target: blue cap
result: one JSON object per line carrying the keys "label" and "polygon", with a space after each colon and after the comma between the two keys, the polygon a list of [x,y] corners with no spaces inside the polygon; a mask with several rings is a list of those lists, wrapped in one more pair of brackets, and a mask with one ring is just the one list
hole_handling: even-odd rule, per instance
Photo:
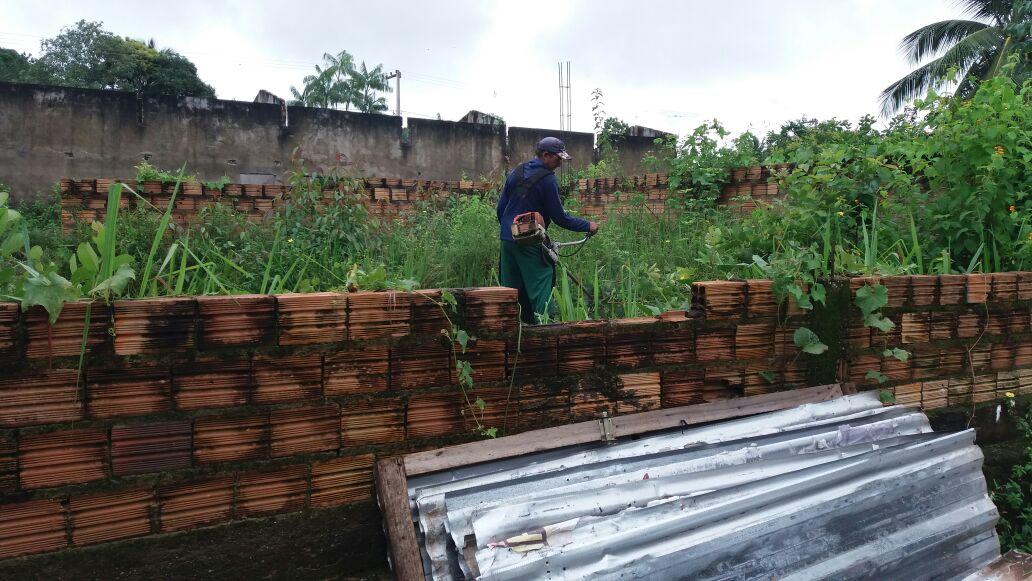
{"label": "blue cap", "polygon": [[537,151],[546,151],[557,155],[561,158],[567,160],[572,158],[566,151],[565,144],[559,139],[555,137],[546,137],[537,143]]}

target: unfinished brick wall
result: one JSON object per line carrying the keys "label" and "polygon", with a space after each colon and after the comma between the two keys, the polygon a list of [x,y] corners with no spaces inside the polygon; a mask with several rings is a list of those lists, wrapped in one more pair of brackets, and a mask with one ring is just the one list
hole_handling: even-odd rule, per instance
{"label": "unfinished brick wall", "polygon": [[[371,215],[386,219],[396,219],[428,204],[440,203],[454,196],[482,194],[498,186],[491,183],[467,181],[438,181],[392,178],[367,178],[336,189],[323,190],[323,204],[334,204],[345,198],[356,200],[367,207]],[[122,208],[150,205],[162,211],[168,209],[175,183],[104,179],[66,179],[60,181],[63,226],[68,230],[77,222],[103,221],[109,186],[116,181],[123,181],[139,194],[146,203],[126,192],[121,199]],[[256,185],[229,184],[220,189],[210,188],[196,181],[182,184],[172,215],[174,221],[184,224],[205,208],[218,203],[240,214],[250,221],[259,222],[281,205],[288,188],[279,184]],[[613,178],[580,179],[571,188],[569,194],[577,200],[579,213],[601,217],[607,212],[625,211],[640,196],[652,211],[661,212],[669,196],[667,174],[652,173],[623,179]],[[754,209],[759,202],[768,202],[778,196],[777,185],[769,181],[771,172],[786,166],[735,168],[718,201],[723,204],[740,206],[744,210]]]}
{"label": "unfinished brick wall", "polygon": [[[1032,272],[936,276],[932,275],[851,279],[854,291],[864,285],[880,283],[888,289],[888,305],[881,311],[896,324],[890,332],[885,333],[863,326],[858,309],[853,308],[845,322],[845,351],[841,376],[866,388],[882,387],[893,392],[898,402],[921,405],[927,408],[967,405],[1003,398],[1007,391],[1017,395],[1032,394]],[[901,348],[910,353],[905,362],[883,354],[885,349]],[[881,373],[881,377],[867,376],[871,370]]]}
{"label": "unfinished brick wall", "polygon": [[[432,203],[457,195],[468,195],[489,191],[494,185],[489,183],[462,181],[438,181],[386,178],[369,178],[350,184],[342,184],[339,189],[327,189],[323,191],[323,204],[336,204],[344,197],[355,199],[366,206],[372,215],[385,218],[393,218],[408,212],[421,203]],[[175,184],[155,181],[138,183],[132,180],[102,179],[66,179],[60,181],[63,226],[68,229],[78,222],[102,221],[106,209],[109,186],[115,182],[127,183],[144,201],[124,191],[121,203],[123,208],[152,206],[162,211],[166,210],[170,204]],[[219,204],[240,214],[250,221],[259,222],[281,205],[288,187],[277,184],[228,184],[221,188],[211,188],[195,181],[182,184],[175,201],[172,217],[177,223],[184,223],[195,217],[204,208]]]}
{"label": "unfinished brick wall", "polygon": [[[437,304],[438,290],[413,293],[326,293],[255,296],[165,298],[68,305],[53,327],[40,309],[20,313],[15,303],[0,304],[0,347],[4,372],[0,383],[0,559],[270,515],[369,500],[374,456],[435,447],[469,438],[474,425],[457,380],[451,349],[439,332],[448,322]],[[476,396],[486,401],[483,424],[509,433],[590,418],[759,393],[804,381],[788,326],[778,323],[769,281],[752,281],[746,294],[730,298],[748,305],[745,320],[736,320],[716,302],[704,302],[707,318],[672,311],[662,317],[542,326],[517,332],[517,302],[512,289],[484,288],[457,291],[460,307],[454,321],[474,336],[464,357],[472,364]],[[80,372],[79,357],[88,305],[90,318],[85,362]]]}
{"label": "unfinished brick wall", "polygon": [[[575,195],[584,214],[601,216],[608,212],[618,212],[630,207],[637,197],[644,196],[644,202],[654,212],[664,211],[669,194],[669,176],[662,173],[650,173],[625,179],[613,178],[578,179],[571,189],[571,195]],[[790,168],[790,163],[763,167],[759,166],[736,168],[731,171],[718,199],[719,204],[736,206],[745,212],[754,209],[761,203],[769,203],[780,196],[777,184],[770,179],[778,171]]]}
{"label": "unfinished brick wall", "polygon": [[[364,502],[371,498],[373,459],[476,438],[469,407],[458,383],[451,348],[440,332],[448,320],[437,305],[439,290],[411,293],[335,293],[167,298],[89,304],[90,326],[83,368],[78,364],[88,304],[70,304],[53,327],[39,309],[20,313],[16,304],[0,303],[0,559],[228,523],[236,520]],[[459,310],[450,316],[473,336],[465,355],[474,369],[475,396],[484,400],[483,425],[509,433],[599,417],[770,392],[810,384],[813,359],[794,346],[793,333],[801,326],[817,327],[819,317],[839,317],[840,351],[832,354],[842,379],[877,389],[867,370],[883,372],[899,401],[934,408],[992,399],[1005,392],[1032,393],[1032,314],[1032,273],[877,279],[889,289],[890,304],[882,311],[897,324],[887,335],[861,325],[855,305],[840,313],[814,313],[776,302],[770,280],[701,282],[693,285],[693,310],[644,318],[518,328],[515,291],[498,288],[458,290]],[[888,346],[904,346],[912,353],[906,364],[881,355]],[[874,280],[851,279],[851,292]]]}

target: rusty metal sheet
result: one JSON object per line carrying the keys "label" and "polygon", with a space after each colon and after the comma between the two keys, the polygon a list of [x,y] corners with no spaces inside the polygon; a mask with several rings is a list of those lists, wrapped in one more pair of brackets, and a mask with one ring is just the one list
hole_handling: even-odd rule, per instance
{"label": "rusty metal sheet", "polygon": [[998,515],[988,496],[981,470],[982,457],[971,430],[949,434],[933,433],[921,410],[905,406],[883,407],[875,393],[863,394],[699,427],[661,431],[607,445],[601,442],[480,464],[411,478],[408,483],[413,519],[418,528],[427,579],[615,579],[642,578],[743,579],[960,578],[990,563],[1000,552],[994,528]]}

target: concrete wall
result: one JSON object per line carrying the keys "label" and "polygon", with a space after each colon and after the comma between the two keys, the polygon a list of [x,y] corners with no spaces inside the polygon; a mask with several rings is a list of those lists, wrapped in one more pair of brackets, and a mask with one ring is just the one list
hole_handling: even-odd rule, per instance
{"label": "concrete wall", "polygon": [[[338,164],[364,175],[419,176],[411,161],[414,156],[402,146],[402,120],[397,117],[298,107],[289,107],[289,127],[283,127],[279,105],[191,98],[150,97],[138,100],[134,94],[0,83],[0,181],[10,186],[16,198],[47,190],[59,177],[131,177],[134,166],[147,157],[157,167],[174,168],[187,162],[188,171],[203,179],[216,179],[225,174],[237,182],[241,174],[282,174],[289,166],[292,153],[299,146],[305,158],[324,169]],[[434,178],[451,178],[453,168],[431,165],[424,174]],[[421,133],[421,144],[428,148],[436,147],[435,131]],[[449,132],[440,132],[445,144],[452,138]]]}
{"label": "concrete wall", "polygon": [[595,160],[594,141],[594,135],[590,133],[574,132],[561,133],[557,130],[551,129],[511,127],[508,132],[509,142],[509,158],[510,166],[515,166],[535,156],[537,143],[544,137],[550,136],[562,138],[568,151],[572,158],[565,167],[578,169],[588,166]]}
{"label": "concrete wall", "polygon": [[457,180],[464,174],[470,179],[492,179],[505,170],[505,145],[506,139],[504,126],[410,118],[408,124],[409,129],[408,164],[415,175],[403,175],[398,177],[430,179]]}
{"label": "concrete wall", "polygon": [[[58,178],[131,177],[138,162],[145,159],[161,169],[179,168],[183,163],[202,180],[213,180],[227,174],[233,182],[249,182],[248,174],[283,176],[297,147],[315,167],[326,170],[336,166],[357,177],[387,176],[412,179],[457,180],[464,174],[472,179],[493,178],[534,155],[535,144],[544,136],[563,136],[573,159],[567,167],[580,170],[596,160],[593,133],[561,133],[555,130],[409,118],[407,138],[403,134],[401,117],[302,107],[283,107],[278,104],[191,98],[157,97],[138,98],[129,93],[21,84],[0,83],[0,182],[9,185],[16,200],[50,190]],[[624,176],[642,173],[640,158],[652,144],[652,138],[628,137],[621,149]]]}
{"label": "concrete wall", "polygon": [[665,171],[665,168],[655,168],[647,167],[641,162],[644,156],[657,150],[655,143],[655,137],[641,137],[629,135],[623,138],[617,148],[621,169],[625,175],[636,175],[648,172]]}

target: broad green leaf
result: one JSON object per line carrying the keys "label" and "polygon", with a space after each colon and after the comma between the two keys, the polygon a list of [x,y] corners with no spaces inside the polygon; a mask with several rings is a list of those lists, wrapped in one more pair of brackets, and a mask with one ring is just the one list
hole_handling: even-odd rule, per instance
{"label": "broad green leaf", "polygon": [[876,285],[866,285],[857,290],[854,302],[860,309],[865,316],[870,314],[886,305],[888,301],[887,290],[884,285],[878,284]]}
{"label": "broad green leaf", "polygon": [[113,296],[121,296],[130,281],[135,279],[135,273],[131,267],[127,264],[123,264],[118,269],[109,279],[102,281],[93,288],[89,293],[93,295],[99,295],[103,294]]}
{"label": "broad green leaf", "polygon": [[813,300],[823,305],[827,304],[826,303],[826,290],[825,286],[821,283],[814,283],[811,287],[810,291],[810,295]]}
{"label": "broad green leaf", "polygon": [[81,265],[95,271],[99,269],[100,258],[99,257],[93,248],[92,245],[87,242],[83,242],[77,247],[76,254]]}
{"label": "broad green leaf", "polygon": [[454,313],[457,309],[457,302],[456,298],[452,292],[448,290],[441,290],[441,301],[450,306]]}
{"label": "broad green leaf", "polygon": [[758,375],[769,383],[774,383],[776,376],[774,372],[767,370],[758,372]]}
{"label": "broad green leaf", "polygon": [[459,328],[455,333],[455,340],[459,343],[461,347],[462,353],[465,353],[467,348],[468,342],[470,337],[466,331]]}
{"label": "broad green leaf", "polygon": [[22,291],[22,309],[26,310],[33,305],[40,305],[47,311],[51,324],[56,322],[65,303],[79,299],[79,294],[73,285],[67,280],[55,273],[39,274],[27,277],[24,283]]}
{"label": "broad green leaf", "polygon": [[474,405],[481,411],[485,410],[486,406],[486,402],[481,398],[479,397],[474,401]]}
{"label": "broad green leaf", "polygon": [[888,377],[876,370],[869,370],[864,377],[867,379],[872,379],[876,380],[880,384],[884,383],[888,381]]}
{"label": "broad green leaf", "polygon": [[892,404],[896,403],[895,398],[891,391],[885,390],[881,390],[879,393],[879,400],[883,403],[888,404]]}
{"label": "broad green leaf", "polygon": [[878,313],[873,313],[865,316],[864,321],[865,326],[876,328],[883,332],[887,332],[894,328],[895,326],[894,322]]}
{"label": "broad green leaf", "polygon": [[4,233],[12,226],[21,220],[21,214],[15,210],[4,208],[4,202],[0,201],[0,234]]}
{"label": "broad green leaf", "polygon": [[817,355],[824,353],[828,350],[828,346],[820,341],[819,337],[811,330],[805,327],[801,327],[795,331],[793,338],[794,344],[806,353]]}
{"label": "broad green leaf", "polygon": [[799,285],[793,283],[786,286],[786,290],[788,294],[794,301],[797,307],[801,309],[808,310],[812,309],[813,306],[810,300],[810,295],[804,291]]}
{"label": "broad green leaf", "polygon": [[14,254],[15,252],[24,247],[25,239],[23,232],[15,232],[6,238],[0,247],[0,257],[8,257]]}
{"label": "broad green leaf", "polygon": [[909,359],[910,353],[907,351],[900,348],[894,348],[892,349],[885,349],[882,354],[884,358],[893,357],[900,361],[905,362]]}
{"label": "broad green leaf", "polygon": [[468,361],[458,360],[457,363],[458,378],[461,385],[468,388],[473,386],[472,375],[472,367]]}
{"label": "broad green leaf", "polygon": [[489,428],[482,428],[481,433],[485,436],[489,438],[496,438],[498,433],[498,427],[491,427]]}

